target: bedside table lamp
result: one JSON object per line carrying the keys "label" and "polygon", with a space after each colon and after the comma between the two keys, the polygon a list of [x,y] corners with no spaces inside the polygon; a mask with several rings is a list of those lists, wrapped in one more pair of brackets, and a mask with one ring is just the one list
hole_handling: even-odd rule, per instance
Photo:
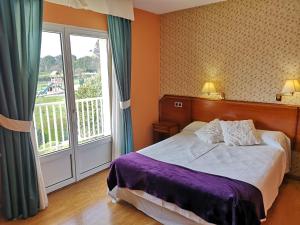
{"label": "bedside table lamp", "polygon": [[284,96],[291,96],[296,92],[300,92],[300,84],[298,80],[286,80],[286,81],[281,92],[281,93],[276,95],[276,99],[277,101],[281,101],[283,95]]}
{"label": "bedside table lamp", "polygon": [[212,93],[216,93],[216,89],[214,83],[212,82],[205,82],[205,83],[202,89],[202,93],[205,93],[209,95]]}
{"label": "bedside table lamp", "polygon": [[214,95],[220,95],[221,99],[224,99],[225,98],[225,94],[222,92],[217,92],[215,86],[213,82],[205,82],[205,83],[202,89],[202,93],[209,95],[207,96]]}

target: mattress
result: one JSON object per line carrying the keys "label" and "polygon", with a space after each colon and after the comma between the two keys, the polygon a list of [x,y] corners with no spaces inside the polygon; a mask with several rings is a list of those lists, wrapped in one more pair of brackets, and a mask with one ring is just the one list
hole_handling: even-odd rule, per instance
{"label": "mattress", "polygon": [[[192,132],[182,132],[174,136],[161,142],[138,151],[138,153],[160,161],[185,167],[193,170],[222,176],[246,182],[255,186],[261,191],[263,198],[265,212],[271,207],[277,196],[279,187],[283,179],[284,175],[289,169],[290,161],[289,163],[290,147],[288,138],[280,140],[277,145],[264,145],[246,146],[228,146],[223,143],[215,144],[209,144],[201,142]],[[159,208],[178,214],[198,224],[205,224],[205,221],[188,211],[181,209],[175,205],[161,200],[142,191],[116,188],[117,189],[110,193],[113,197],[123,199],[133,204],[139,205],[145,205],[147,202],[152,204],[152,208],[149,213],[147,208],[136,207],[161,222],[172,221],[172,216],[169,218],[159,219],[157,214],[152,212],[159,212]],[[130,195],[131,199],[126,199]],[[132,201],[135,195],[136,199]],[[138,198],[141,203],[138,204]]]}

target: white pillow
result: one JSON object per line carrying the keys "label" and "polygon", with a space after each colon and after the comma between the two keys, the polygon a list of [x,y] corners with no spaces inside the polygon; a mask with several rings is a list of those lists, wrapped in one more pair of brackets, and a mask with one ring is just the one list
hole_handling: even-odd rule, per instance
{"label": "white pillow", "polygon": [[279,131],[273,131],[261,130],[257,130],[258,134],[262,141],[262,143],[274,147],[283,149],[286,153],[286,171],[284,172],[289,172],[291,164],[291,142],[290,140],[283,132]]}
{"label": "white pillow", "polygon": [[191,123],[190,124],[183,128],[183,131],[194,132],[202,127],[208,123],[206,122],[199,121],[195,121]]}
{"label": "white pillow", "polygon": [[219,119],[215,119],[210,122],[196,131],[194,133],[198,136],[200,140],[206,143],[215,144],[213,143],[218,143],[223,141],[222,128],[221,128]]}
{"label": "white pillow", "polygon": [[261,140],[263,144],[266,144],[274,147],[285,148],[290,148],[290,140],[283,132],[279,131],[258,130],[257,130],[257,133]]}
{"label": "white pillow", "polygon": [[226,145],[236,146],[240,145],[251,145],[260,144],[261,142],[258,136],[252,120],[243,120],[239,121],[220,121],[220,123],[222,130],[224,138],[224,141]]}

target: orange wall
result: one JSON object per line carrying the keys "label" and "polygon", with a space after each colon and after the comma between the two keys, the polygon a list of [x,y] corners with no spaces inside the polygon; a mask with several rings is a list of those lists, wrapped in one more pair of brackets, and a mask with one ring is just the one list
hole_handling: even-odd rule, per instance
{"label": "orange wall", "polygon": [[158,120],[158,103],[160,92],[160,16],[141,10],[136,9],[134,10],[135,16],[135,20],[132,26],[132,105],[133,127],[135,148],[139,149],[148,145],[152,144],[152,123]]}
{"label": "orange wall", "polygon": [[[132,89],[131,94],[132,113],[134,142],[136,150],[149,145],[152,143],[152,123],[158,120],[158,105],[160,86],[160,16],[138,9],[134,9],[135,20],[132,24],[132,80],[131,85]],[[44,21],[49,22],[69,25],[102,30],[107,30],[107,22],[106,15],[85,10],[75,9],[46,2],[44,4]]]}

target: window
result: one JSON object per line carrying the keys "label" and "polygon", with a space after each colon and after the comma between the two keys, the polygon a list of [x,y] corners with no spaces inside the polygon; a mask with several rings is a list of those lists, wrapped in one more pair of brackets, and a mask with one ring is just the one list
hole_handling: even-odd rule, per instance
{"label": "window", "polygon": [[100,138],[111,134],[110,121],[109,87],[108,76],[108,63],[107,38],[105,33],[94,31],[70,28],[60,26],[49,27],[42,32],[42,39],[39,76],[34,114],[35,134],[39,153],[43,155],[60,151],[70,148],[79,144],[86,144],[94,141]]}
{"label": "window", "polygon": [[35,106],[34,115],[35,133],[39,154],[46,154],[58,150],[64,149],[70,147],[69,138],[69,129],[66,100],[65,76],[62,46],[61,33],[50,32],[42,32],[42,38],[39,73]]}
{"label": "window", "polygon": [[72,56],[73,79],[77,114],[77,129],[78,141],[80,144],[101,136],[110,134],[110,129],[108,129],[105,123],[104,108],[105,101],[102,97],[108,94],[108,90],[107,85],[102,85],[107,82],[106,76],[107,72],[107,40],[93,37],[74,35],[70,35],[71,50]]}

